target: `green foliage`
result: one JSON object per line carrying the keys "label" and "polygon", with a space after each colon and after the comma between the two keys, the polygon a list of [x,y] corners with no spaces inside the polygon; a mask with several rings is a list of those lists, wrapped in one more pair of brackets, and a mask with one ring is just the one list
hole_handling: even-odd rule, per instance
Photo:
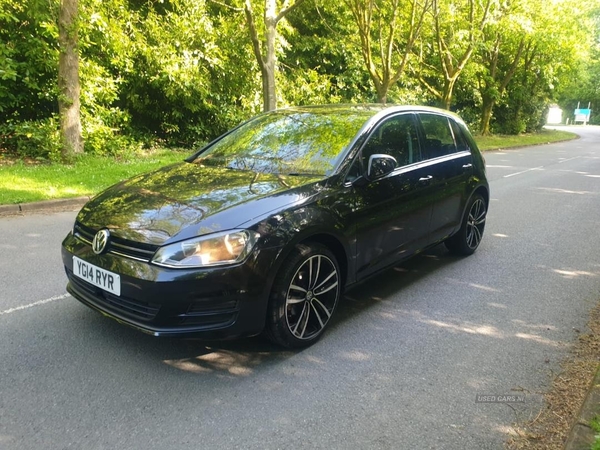
{"label": "green foliage", "polygon": [[53,115],[47,118],[39,120],[22,120],[10,119],[6,123],[0,124],[0,150],[20,156],[41,159],[59,160],[61,144],[60,140],[58,118]]}
{"label": "green foliage", "polygon": [[[80,29],[79,36],[82,121],[86,152],[98,155],[115,155],[134,152],[157,141],[166,146],[196,147],[260,111],[262,104],[260,71],[251,45],[245,16],[239,9],[242,0],[169,0],[80,0]],[[570,114],[579,102],[600,111],[600,11],[595,0],[582,0],[575,6],[567,1],[517,0],[508,3],[493,0],[488,23],[481,29],[469,22],[467,6],[471,0],[449,3],[440,1],[441,33],[455,66],[472,41],[474,54],[464,65],[456,82],[450,107],[459,112],[474,129],[479,126],[485,102],[494,101],[490,125],[493,132],[518,133],[540,129],[548,104],[557,102]],[[50,159],[56,158],[58,145],[57,70],[59,52],[56,23],[59,0],[0,0],[0,149],[16,155]],[[279,23],[277,78],[280,105],[377,101],[378,96],[364,61],[357,25],[347,3],[308,0]],[[430,10],[402,78],[388,87],[388,103],[439,104],[447,79],[436,44],[433,16]],[[398,29],[394,44],[394,67],[406,44],[406,29]],[[376,26],[373,30],[373,50],[376,62],[381,58]],[[503,88],[501,83],[515,56],[517,62],[510,80]],[[252,0],[257,15],[264,11],[264,0]],[[494,50],[498,50],[497,66],[492,65]],[[591,119],[600,122],[600,114],[593,114]],[[518,53],[520,43],[525,42],[522,53]],[[376,14],[386,17],[384,8]]]}
{"label": "green foliage", "polygon": [[203,3],[195,0],[178,0],[170,3],[169,10],[146,8],[143,20],[138,17],[135,50],[133,57],[135,70],[129,71],[126,75],[121,98],[123,104],[131,113],[133,127],[144,130],[172,144],[193,146],[201,142],[215,137],[248,115],[254,99],[248,92],[256,91],[257,82],[247,76],[254,71],[251,55],[245,41],[245,35],[240,36],[243,25],[240,21],[244,17],[226,12],[211,16]]}
{"label": "green foliage", "polygon": [[600,73],[600,6],[596,6],[596,8],[591,10],[581,18],[580,23],[586,25],[585,29],[593,38],[593,44],[589,51],[589,54],[578,59],[572,68],[573,72],[570,78],[561,86],[559,86],[558,102],[571,122],[574,118],[573,113],[578,106],[585,109],[589,105],[592,110],[591,124],[600,124]]}
{"label": "green foliage", "polygon": [[288,45],[281,59],[280,72],[281,94],[286,104],[346,103],[375,101],[376,97],[371,86],[368,73],[364,69],[364,65],[359,47],[353,43],[352,38],[355,32],[350,12],[336,3],[321,1],[314,4],[310,3],[294,11],[288,17],[289,26],[282,29],[282,34]]}
{"label": "green foliage", "polygon": [[56,23],[56,1],[38,0],[29,0],[22,2],[14,0],[0,0],[0,113],[18,120],[36,120],[42,113],[45,118],[51,116],[56,110],[55,100],[57,91],[56,78],[58,59],[58,35]]}

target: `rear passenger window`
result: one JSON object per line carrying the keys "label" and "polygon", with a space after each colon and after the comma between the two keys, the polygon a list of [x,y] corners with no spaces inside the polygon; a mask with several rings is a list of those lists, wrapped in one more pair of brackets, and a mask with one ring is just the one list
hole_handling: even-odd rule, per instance
{"label": "rear passenger window", "polygon": [[424,113],[420,113],[419,117],[422,124],[425,135],[424,152],[427,158],[434,158],[451,154],[457,152],[457,148],[452,130],[448,118],[441,115]]}
{"label": "rear passenger window", "polygon": [[465,139],[462,131],[457,123],[450,119],[450,122],[454,136],[456,144],[457,150],[458,152],[465,151],[470,151],[469,147]]}

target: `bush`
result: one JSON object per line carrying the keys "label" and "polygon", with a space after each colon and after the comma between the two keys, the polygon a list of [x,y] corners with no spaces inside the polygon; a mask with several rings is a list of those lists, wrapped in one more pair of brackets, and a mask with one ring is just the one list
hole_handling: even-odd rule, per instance
{"label": "bush", "polygon": [[141,144],[137,142],[129,136],[121,134],[119,130],[105,125],[100,122],[96,123],[89,123],[84,126],[83,136],[84,140],[84,149],[86,153],[102,156],[128,156],[141,149]]}
{"label": "bush", "polygon": [[[58,117],[54,115],[48,118],[39,120],[19,121],[13,118],[0,126],[0,151],[22,158],[32,158],[42,160],[60,161],[61,157],[61,147],[60,126]],[[142,144],[128,135],[122,133],[119,128],[109,126],[98,116],[94,117],[84,114],[82,121],[84,145],[85,153],[104,156],[129,156],[141,150]],[[119,115],[119,111],[114,111],[115,116]]]}
{"label": "bush", "polygon": [[5,151],[20,157],[28,157],[38,159],[42,159],[59,160],[61,155],[61,147],[59,127],[59,119],[55,115],[41,120],[21,121],[11,119],[0,126],[0,148]]}
{"label": "bush", "polygon": [[107,108],[96,105],[94,109],[94,115],[88,112],[82,111],[82,133],[84,141],[84,151],[87,153],[102,156],[127,156],[141,149],[141,144],[132,137],[128,126],[129,118],[128,114],[117,108]]}

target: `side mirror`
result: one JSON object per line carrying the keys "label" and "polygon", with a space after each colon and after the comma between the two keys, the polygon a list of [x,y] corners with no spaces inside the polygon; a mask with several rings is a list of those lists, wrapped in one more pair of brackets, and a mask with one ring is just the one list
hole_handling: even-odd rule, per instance
{"label": "side mirror", "polygon": [[382,177],[392,172],[398,165],[397,160],[393,157],[389,155],[383,154],[372,154],[369,158],[367,173],[368,180],[374,180]]}

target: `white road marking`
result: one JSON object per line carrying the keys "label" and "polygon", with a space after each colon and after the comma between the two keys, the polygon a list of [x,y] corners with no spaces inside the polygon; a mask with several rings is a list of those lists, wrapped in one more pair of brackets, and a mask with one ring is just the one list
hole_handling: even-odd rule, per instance
{"label": "white road marking", "polygon": [[577,156],[575,157],[570,158],[566,159],[565,159],[558,161],[558,163],[562,163],[576,159],[581,158],[581,156]]}
{"label": "white road marking", "polygon": [[541,169],[545,166],[541,166],[537,167],[529,169],[523,171],[510,174],[503,176],[505,178],[511,177],[517,175],[532,171]]}
{"label": "white road marking", "polygon": [[72,296],[67,293],[62,295],[51,297],[47,299],[37,301],[30,304],[24,305],[17,307],[8,309],[0,312],[0,316],[3,315],[12,313],[18,311],[41,305],[47,303],[63,299]]}

